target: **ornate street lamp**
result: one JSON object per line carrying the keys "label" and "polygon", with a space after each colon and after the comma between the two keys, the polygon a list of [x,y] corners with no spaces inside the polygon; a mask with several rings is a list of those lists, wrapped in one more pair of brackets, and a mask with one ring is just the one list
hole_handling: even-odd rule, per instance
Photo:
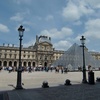
{"label": "ornate street lamp", "polygon": [[21,81],[21,77],[22,69],[21,56],[22,42],[22,40],[23,34],[25,30],[22,25],[18,28],[19,34],[20,45],[19,50],[19,65],[17,71],[17,84],[15,89],[23,89]]}
{"label": "ornate street lamp", "polygon": [[86,74],[86,73],[85,60],[84,47],[86,46],[84,46],[86,38],[85,40],[84,36],[82,36],[82,38],[80,40],[82,45],[81,45],[83,49],[83,78],[82,83],[87,83]]}

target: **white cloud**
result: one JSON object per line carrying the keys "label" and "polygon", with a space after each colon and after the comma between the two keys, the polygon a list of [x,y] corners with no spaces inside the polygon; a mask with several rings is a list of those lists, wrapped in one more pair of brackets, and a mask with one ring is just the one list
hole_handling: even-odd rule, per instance
{"label": "white cloud", "polygon": [[25,31],[29,32],[31,30],[29,28],[25,28]]}
{"label": "white cloud", "polygon": [[64,27],[59,31],[55,28],[54,28],[50,30],[45,30],[41,31],[40,35],[46,35],[52,37],[50,38],[58,39],[62,39],[68,37],[66,36],[70,36],[74,33],[73,32],[70,28]]}
{"label": "white cloud", "polygon": [[52,15],[48,15],[45,19],[47,21],[54,19],[53,18],[53,16]]}
{"label": "white cloud", "polygon": [[18,21],[22,21],[23,19],[23,18],[22,14],[18,13],[16,15],[11,17],[10,20]]}
{"label": "white cloud", "polygon": [[35,41],[35,39],[32,39],[32,40],[26,43],[23,43],[24,48],[25,47],[28,47],[34,45]]}
{"label": "white cloud", "polygon": [[28,26],[33,25],[33,23],[28,21],[23,21],[24,26],[25,25],[30,25]]}
{"label": "white cloud", "polygon": [[82,35],[79,34],[75,39],[75,41],[80,41],[80,39]]}
{"label": "white cloud", "polygon": [[[66,7],[63,8],[62,14],[63,16],[66,20],[67,21],[74,21],[79,20],[82,16],[86,15],[86,16],[95,12],[94,11],[92,8],[91,9],[87,3],[86,5],[86,2],[78,0],[79,1],[75,1],[73,0],[68,2]],[[76,4],[76,2],[77,2],[77,3]]]}
{"label": "white cloud", "polygon": [[71,21],[78,20],[80,17],[80,15],[78,11],[78,7],[74,4],[75,3],[69,2],[65,8],[63,10],[62,14],[65,18],[67,21]]}
{"label": "white cloud", "polygon": [[10,31],[7,26],[6,26],[2,24],[0,24],[0,31],[3,32],[9,32]]}
{"label": "white cloud", "polygon": [[93,7],[96,8],[100,8],[100,0],[84,0],[88,3]]}
{"label": "white cloud", "polygon": [[92,19],[94,20],[89,20],[88,23],[87,21],[85,25],[86,31],[84,34],[86,37],[90,37],[100,39],[100,19]]}
{"label": "white cloud", "polygon": [[69,42],[65,40],[62,40],[57,43],[54,43],[54,47],[58,50],[67,50],[72,44]]}
{"label": "white cloud", "polygon": [[94,12],[94,11],[89,5],[88,3],[87,5],[87,3],[83,1],[79,1],[79,7],[78,7],[80,15],[87,15],[95,13]]}

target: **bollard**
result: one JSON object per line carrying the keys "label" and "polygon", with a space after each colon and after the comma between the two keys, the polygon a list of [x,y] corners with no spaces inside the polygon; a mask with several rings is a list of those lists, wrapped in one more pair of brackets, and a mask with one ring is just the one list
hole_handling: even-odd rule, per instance
{"label": "bollard", "polygon": [[46,82],[45,80],[42,84],[42,88],[49,88],[47,80]]}
{"label": "bollard", "polygon": [[97,77],[96,80],[98,82],[100,82],[100,77]]}
{"label": "bollard", "polygon": [[66,80],[64,85],[71,85],[70,80],[68,79]]}

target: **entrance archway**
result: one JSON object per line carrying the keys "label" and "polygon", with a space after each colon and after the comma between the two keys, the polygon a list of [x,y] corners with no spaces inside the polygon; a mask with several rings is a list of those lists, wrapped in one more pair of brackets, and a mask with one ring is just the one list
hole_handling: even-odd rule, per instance
{"label": "entrance archway", "polygon": [[0,66],[2,66],[2,62],[0,60]]}
{"label": "entrance archway", "polygon": [[14,65],[16,68],[17,66],[17,62],[15,60]]}
{"label": "entrance archway", "polygon": [[10,66],[12,66],[12,62],[10,60],[9,65]]}
{"label": "entrance archway", "polygon": [[35,67],[35,62],[33,62],[32,66]]}
{"label": "entrance archway", "polygon": [[31,62],[28,62],[28,66],[31,66]]}
{"label": "entrance archway", "polygon": [[47,67],[47,62],[45,62],[44,65],[44,67]]}
{"label": "entrance archway", "polygon": [[24,62],[24,66],[26,67],[26,62]]}
{"label": "entrance archway", "polygon": [[4,61],[3,65],[6,67],[7,65],[7,61]]}

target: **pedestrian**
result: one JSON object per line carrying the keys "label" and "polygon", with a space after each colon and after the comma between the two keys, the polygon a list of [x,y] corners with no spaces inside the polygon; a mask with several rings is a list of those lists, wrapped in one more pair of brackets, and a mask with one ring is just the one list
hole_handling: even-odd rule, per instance
{"label": "pedestrian", "polygon": [[61,68],[61,72],[63,75],[63,68]]}

